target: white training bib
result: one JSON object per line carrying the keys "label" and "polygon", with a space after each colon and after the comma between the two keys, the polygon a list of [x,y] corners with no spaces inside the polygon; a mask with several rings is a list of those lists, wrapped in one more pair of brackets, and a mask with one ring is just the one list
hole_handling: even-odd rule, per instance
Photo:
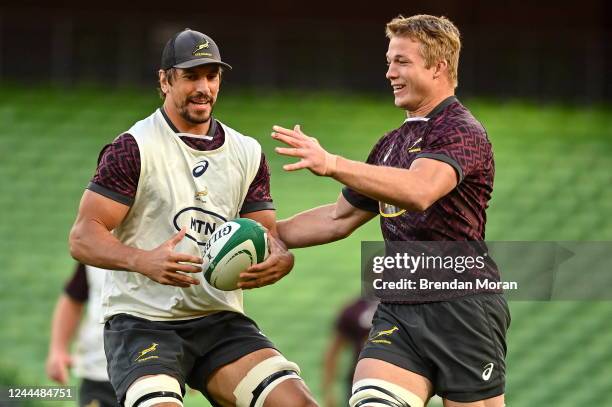
{"label": "white training bib", "polygon": [[76,342],[75,355],[75,372],[78,377],[96,381],[108,381],[107,364],[103,341],[103,331],[104,325],[100,323],[101,313],[101,298],[104,280],[109,271],[91,266],[85,265],[85,270],[88,289],[88,298],[86,308],[86,312],[79,327],[78,338]]}
{"label": "white training bib", "polygon": [[[140,150],[141,170],[137,191],[134,202],[122,224],[112,232],[125,244],[146,250],[154,249],[175,234],[183,227],[187,227],[187,234],[184,240],[176,246],[175,251],[200,256],[200,247],[204,245],[219,225],[238,216],[249,187],[259,168],[261,157],[261,147],[257,141],[221,124],[225,134],[225,143],[216,150],[200,151],[190,148],[179,138],[181,134],[173,131],[158,109],[154,114],[134,125],[128,132],[135,138]],[[187,288],[162,285],[136,272],[112,271],[107,274],[103,298],[104,320],[118,313],[125,313],[151,320],[170,320],[195,318],[217,311],[227,310],[243,313],[242,290],[236,290],[227,292],[215,289],[206,282],[201,273],[190,275],[201,280],[201,284]]]}

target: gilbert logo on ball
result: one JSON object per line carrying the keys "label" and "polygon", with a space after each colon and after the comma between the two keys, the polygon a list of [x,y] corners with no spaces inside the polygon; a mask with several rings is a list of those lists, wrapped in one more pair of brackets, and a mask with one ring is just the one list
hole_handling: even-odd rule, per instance
{"label": "gilbert logo on ball", "polygon": [[206,281],[215,288],[226,291],[236,290],[239,279],[239,275],[249,267],[265,260],[268,256],[267,234],[265,228],[257,222],[246,218],[239,218],[220,225],[207,242],[202,248],[203,263],[202,268]]}

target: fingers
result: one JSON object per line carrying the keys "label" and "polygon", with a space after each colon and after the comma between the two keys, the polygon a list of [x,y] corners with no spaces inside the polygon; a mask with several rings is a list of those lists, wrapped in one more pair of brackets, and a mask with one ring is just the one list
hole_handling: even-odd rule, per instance
{"label": "fingers", "polygon": [[63,384],[61,381],[61,375],[58,370],[57,370],[54,368],[49,368],[47,372],[48,377],[53,381],[58,383]]}
{"label": "fingers", "polygon": [[168,241],[172,246],[173,247],[177,245],[182,241],[185,236],[186,232],[186,227],[183,227],[179,232],[169,239],[169,241]]}
{"label": "fingers", "polygon": [[[271,137],[286,144],[292,148],[282,147],[276,147],[275,152],[281,155],[285,156],[301,158],[302,160],[298,162],[284,165],[283,168],[286,171],[295,171],[303,169],[308,169],[315,174],[320,176],[329,175],[335,172],[335,156],[333,156],[320,146],[319,142],[316,138],[308,136],[302,132],[300,125],[295,125],[293,131],[279,126],[273,126],[274,131]],[[329,160],[329,158],[334,158],[334,160]]]}
{"label": "fingers", "polygon": [[68,380],[68,370],[65,364],[57,364],[57,365],[53,367],[49,373],[50,378],[54,381],[60,384],[65,385],[67,384]]}
{"label": "fingers", "polygon": [[180,272],[191,273],[198,273],[202,271],[201,267],[194,265],[190,264],[174,263],[169,263],[166,267],[166,271],[163,272],[161,279],[165,279],[165,282],[159,281],[163,284],[178,285],[184,287],[191,285],[196,285],[201,284],[199,280],[189,276],[181,274]]}
{"label": "fingers", "polygon": [[160,278],[159,283],[166,285],[171,285],[186,288],[192,285],[199,285],[200,281],[194,278],[181,274],[177,272],[167,272]]}
{"label": "fingers", "polygon": [[287,156],[296,157],[304,157],[304,155],[301,149],[295,148],[290,148],[276,147],[275,150],[278,154]]}
{"label": "fingers", "polygon": [[245,274],[245,279],[257,278],[257,277],[261,271],[268,269],[277,264],[279,260],[277,256],[270,255],[266,260],[260,263],[250,266],[246,271],[240,275],[241,279],[244,273]]}
{"label": "fingers", "polygon": [[305,135],[302,133],[299,125],[295,125],[294,130],[289,129],[276,125],[275,124],[272,128],[274,131],[282,135],[288,136],[292,138],[301,139],[305,138]]}
{"label": "fingers", "polygon": [[192,285],[198,285],[201,283],[197,280],[180,274],[174,274],[172,278],[170,280],[173,284],[171,285],[179,286],[185,288],[186,288]]}
{"label": "fingers", "polygon": [[169,260],[173,261],[174,262],[181,262],[197,264],[202,264],[204,260],[200,257],[187,254],[183,253],[173,253],[169,256]]}
{"label": "fingers", "polygon": [[297,138],[292,135],[287,135],[276,132],[272,132],[271,137],[276,140],[280,141],[290,146],[295,147],[301,146],[301,139]]}
{"label": "fingers", "polygon": [[260,277],[257,281],[259,287],[270,285],[274,283],[279,280],[282,276],[278,273],[275,273],[268,276],[261,278]]}
{"label": "fingers", "polygon": [[47,361],[46,365],[46,369],[48,377],[55,382],[65,385],[68,383],[69,377],[69,367],[73,364],[70,355],[66,354],[52,354]]}
{"label": "fingers", "polygon": [[178,271],[189,273],[198,273],[202,271],[202,268],[198,266],[187,264],[183,264],[179,263],[177,264],[173,264],[171,267],[171,272]]}
{"label": "fingers", "polygon": [[59,373],[60,373],[59,377],[58,378],[58,382],[63,385],[66,385],[68,382],[68,369],[64,366],[63,366]]}
{"label": "fingers", "polygon": [[239,284],[243,282],[250,282],[257,279],[260,275],[259,270],[255,270],[251,271],[250,267],[248,270],[240,274],[239,279],[241,280]]}
{"label": "fingers", "polygon": [[309,168],[309,164],[304,160],[305,154],[305,150],[302,148],[290,148],[276,147],[275,150],[278,154],[286,156],[302,158],[299,162],[291,164],[287,164],[283,166],[283,169],[287,171],[293,171],[302,169]]}
{"label": "fingers", "polygon": [[[167,264],[166,269],[169,272],[173,272],[180,271],[188,273],[198,273],[202,271],[202,267],[199,265],[203,263],[202,257],[195,256],[183,253],[171,253],[168,259],[169,263]],[[185,264],[187,263],[193,263],[191,264]]]}
{"label": "fingers", "polygon": [[244,272],[240,274],[240,279],[238,287],[244,289],[248,289],[260,287],[272,284],[279,280],[289,272],[293,266],[293,256],[286,249],[280,240],[270,237],[269,242],[269,246],[271,250],[271,254],[264,262],[251,266]]}
{"label": "fingers", "polygon": [[302,160],[296,163],[283,165],[283,169],[286,171],[293,171],[300,170],[305,168],[309,168],[309,166],[305,160]]}
{"label": "fingers", "polygon": [[250,267],[244,272],[240,274],[240,281],[238,285],[239,288],[253,288],[260,287],[264,281],[267,281],[271,279],[278,279],[278,271],[276,267],[279,261],[279,257],[277,256],[271,255],[263,262],[254,265]]}
{"label": "fingers", "polygon": [[239,282],[237,285],[238,288],[241,289],[245,290],[249,289],[258,288],[259,286],[256,281],[257,280],[251,280],[253,281],[243,282]]}
{"label": "fingers", "polygon": [[274,125],[272,128],[275,133],[272,133],[272,137],[283,141],[289,144],[292,142],[297,142],[310,140],[311,138],[309,137],[301,130],[301,126],[299,125],[295,125],[293,130],[284,128],[280,126]]}
{"label": "fingers", "polygon": [[247,281],[238,283],[238,287],[242,289],[248,289],[259,288],[264,286],[271,285],[281,278],[275,274],[265,277],[261,277],[254,280]]}
{"label": "fingers", "polygon": [[276,131],[271,133],[271,137],[293,147],[305,147],[309,143],[313,143],[319,146],[319,141],[314,137],[310,137],[305,134],[301,131],[300,125],[296,125],[293,130],[289,130],[278,126],[273,126],[273,129],[284,129],[281,131]]}
{"label": "fingers", "polygon": [[240,280],[237,286],[242,289],[248,289],[257,288],[272,284],[279,280],[283,275],[278,271],[271,271],[263,273],[261,272],[250,272],[248,271],[240,274]]}

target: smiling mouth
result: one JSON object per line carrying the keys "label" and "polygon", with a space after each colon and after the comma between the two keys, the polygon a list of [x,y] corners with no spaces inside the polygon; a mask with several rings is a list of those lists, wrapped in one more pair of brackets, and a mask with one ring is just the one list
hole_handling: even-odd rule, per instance
{"label": "smiling mouth", "polygon": [[392,87],[394,92],[398,92],[405,88],[405,85],[399,84],[393,84]]}
{"label": "smiling mouth", "polygon": [[199,105],[203,105],[208,104],[211,102],[207,99],[208,100],[196,100],[190,99],[189,102],[193,104]]}

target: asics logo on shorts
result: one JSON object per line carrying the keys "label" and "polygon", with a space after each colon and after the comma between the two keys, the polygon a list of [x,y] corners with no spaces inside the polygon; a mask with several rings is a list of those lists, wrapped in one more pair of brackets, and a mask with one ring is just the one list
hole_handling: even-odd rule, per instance
{"label": "asics logo on shorts", "polygon": [[494,367],[494,363],[490,363],[486,365],[482,373],[482,379],[486,381],[488,381],[490,378]]}
{"label": "asics logo on shorts", "polygon": [[159,357],[154,355],[146,357],[143,357],[149,353],[154,352],[157,350],[158,343],[151,343],[153,344],[149,347],[141,351],[134,361],[137,362],[141,362],[145,360],[154,359],[160,358]]}
{"label": "asics logo on shorts", "polygon": [[396,326],[393,326],[391,329],[380,331],[373,336],[370,340],[371,342],[376,343],[391,344],[390,340],[384,339],[380,339],[383,337],[387,337],[391,336],[394,332],[398,331],[400,329]]}

